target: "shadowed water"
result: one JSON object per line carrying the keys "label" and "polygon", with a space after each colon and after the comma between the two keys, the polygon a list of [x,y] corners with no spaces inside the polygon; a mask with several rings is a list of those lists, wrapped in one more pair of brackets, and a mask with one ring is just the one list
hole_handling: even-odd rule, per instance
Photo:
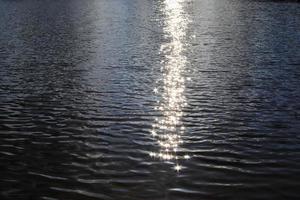
{"label": "shadowed water", "polygon": [[88,199],[163,200],[254,199],[300,199],[300,4],[291,2],[231,0],[19,0],[12,1],[0,0],[0,199],[84,200]]}

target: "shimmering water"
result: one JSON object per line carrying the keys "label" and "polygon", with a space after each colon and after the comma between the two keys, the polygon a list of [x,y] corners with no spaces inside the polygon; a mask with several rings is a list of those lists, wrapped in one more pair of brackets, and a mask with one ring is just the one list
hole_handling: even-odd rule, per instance
{"label": "shimmering water", "polygon": [[175,200],[188,199],[192,200],[225,199],[235,200],[258,199],[300,199],[300,4],[288,2],[230,0],[83,0],[0,0],[0,199],[84,200],[89,199],[142,200]]}

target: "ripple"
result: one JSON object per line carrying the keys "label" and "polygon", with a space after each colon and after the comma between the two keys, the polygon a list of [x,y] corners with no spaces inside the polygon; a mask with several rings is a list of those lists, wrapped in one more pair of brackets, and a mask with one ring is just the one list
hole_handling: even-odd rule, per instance
{"label": "ripple", "polygon": [[78,190],[63,188],[51,187],[50,189],[57,191],[65,192],[67,193],[71,193],[76,195],[80,195],[84,197],[92,197],[98,199],[111,199],[111,198],[105,195],[98,193],[94,193],[82,190]]}

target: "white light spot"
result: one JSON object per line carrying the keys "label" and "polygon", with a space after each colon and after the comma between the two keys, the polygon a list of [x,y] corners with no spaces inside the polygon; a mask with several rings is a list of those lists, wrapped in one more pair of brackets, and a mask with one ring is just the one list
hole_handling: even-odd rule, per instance
{"label": "white light spot", "polygon": [[174,168],[178,173],[182,168],[183,167],[177,164]]}

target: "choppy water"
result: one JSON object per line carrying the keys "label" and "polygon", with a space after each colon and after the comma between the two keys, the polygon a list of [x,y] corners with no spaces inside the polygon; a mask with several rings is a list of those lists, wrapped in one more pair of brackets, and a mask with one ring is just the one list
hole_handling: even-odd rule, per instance
{"label": "choppy water", "polygon": [[252,199],[300,199],[300,8],[300,4],[287,2],[228,0],[29,0],[0,0],[0,199],[82,200],[86,199],[151,200]]}

